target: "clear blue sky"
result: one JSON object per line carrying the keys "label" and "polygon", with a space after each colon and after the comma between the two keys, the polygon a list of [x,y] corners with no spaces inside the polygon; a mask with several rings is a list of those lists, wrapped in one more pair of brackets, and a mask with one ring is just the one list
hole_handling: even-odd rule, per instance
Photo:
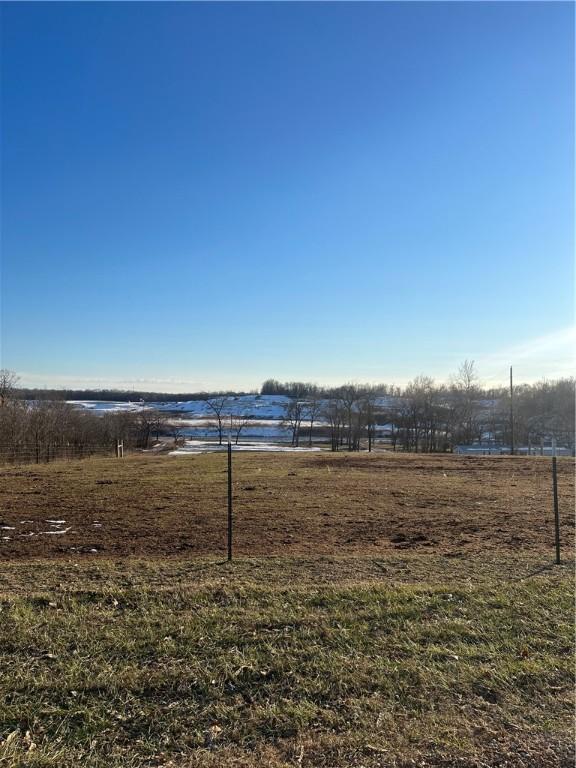
{"label": "clear blue sky", "polygon": [[505,378],[509,362],[525,380],[565,373],[570,365],[573,314],[574,98],[574,6],[570,3],[403,3],[2,3],[2,366],[16,370],[26,383],[141,387],[177,391],[215,387],[254,387],[268,376],[333,383],[349,380],[402,382],[422,372],[444,379],[465,358],[474,358],[487,382]]}

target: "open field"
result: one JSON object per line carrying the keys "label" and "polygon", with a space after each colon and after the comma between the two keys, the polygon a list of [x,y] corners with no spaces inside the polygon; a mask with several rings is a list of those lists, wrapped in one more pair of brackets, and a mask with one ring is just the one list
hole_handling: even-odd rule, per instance
{"label": "open field", "polygon": [[[553,552],[550,460],[545,458],[465,457],[438,455],[321,453],[296,455],[236,454],[234,462],[235,551],[240,555],[260,555],[375,554],[408,550],[459,556],[490,552]],[[0,557],[61,556],[88,552],[91,556],[148,555],[211,555],[225,552],[226,522],[226,457],[222,454],[178,457],[131,457],[123,460],[105,459],[0,469]],[[574,528],[573,460],[558,460],[563,540],[571,546]]]}
{"label": "open field", "polygon": [[554,566],[549,460],[389,455],[242,455],[235,456],[236,562],[225,563],[225,455],[94,460],[0,470],[0,504],[3,533],[0,570],[0,766],[115,768],[396,768],[446,766],[462,768],[566,768],[574,762],[573,740],[572,461],[559,461],[564,565]]}
{"label": "open field", "polygon": [[409,553],[390,561],[347,558],[242,560],[231,566],[214,559],[147,559],[12,562],[1,566],[1,643],[0,766],[141,768],[155,766],[244,768],[429,766],[567,768],[573,764],[571,723],[573,698],[571,574],[566,567],[527,569],[519,559],[512,561],[522,578],[479,560],[468,564],[469,580],[463,561]]}

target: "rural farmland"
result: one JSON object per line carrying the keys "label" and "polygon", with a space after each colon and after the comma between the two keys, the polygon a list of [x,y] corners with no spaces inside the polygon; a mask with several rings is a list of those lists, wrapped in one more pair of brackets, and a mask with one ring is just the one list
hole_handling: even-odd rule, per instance
{"label": "rural farmland", "polygon": [[1,668],[6,690],[1,706],[0,764],[24,766],[205,766],[288,767],[487,766],[564,768],[572,761],[572,629],[573,459],[559,459],[563,565],[555,566],[549,459],[540,457],[473,457],[379,453],[237,453],[234,457],[234,561],[226,562],[226,455],[218,453],[183,456],[147,455],[4,467],[0,470],[2,643]]}
{"label": "rural farmland", "polygon": [[[370,555],[404,551],[441,554],[454,557],[497,552],[504,557],[515,552],[542,554],[552,552],[554,533],[551,500],[550,459],[535,457],[463,457],[448,455],[313,453],[238,453],[234,455],[235,552],[243,556]],[[226,551],[226,457],[221,454],[188,456],[132,456],[119,461],[110,458],[76,462],[3,468],[0,495],[2,535],[0,550],[4,559],[27,557],[60,557],[89,552],[98,556],[135,555],[219,555]],[[572,542],[574,494],[571,459],[559,461],[562,504],[562,535],[567,546]]]}
{"label": "rural farmland", "polygon": [[574,2],[242,1],[33,2],[0,0],[1,133],[0,138],[0,768],[575,768],[575,535],[576,403],[574,297]]}

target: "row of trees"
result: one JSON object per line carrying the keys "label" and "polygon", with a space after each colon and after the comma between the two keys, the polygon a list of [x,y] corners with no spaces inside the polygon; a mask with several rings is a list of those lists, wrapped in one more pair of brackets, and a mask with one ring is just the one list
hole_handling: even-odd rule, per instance
{"label": "row of trees", "polygon": [[152,392],[142,390],[96,389],[64,389],[30,388],[18,387],[18,394],[23,399],[38,401],[63,399],[69,401],[80,401],[93,400],[113,402],[130,402],[134,403],[145,402],[175,402],[202,401],[223,394],[230,397],[246,394],[256,394],[256,392],[229,392],[225,393],[217,392],[172,393]]}
{"label": "row of trees", "polygon": [[[260,395],[278,395],[290,397],[306,398],[315,396],[322,397],[328,397],[335,393],[341,387],[325,387],[309,382],[291,381],[293,382],[281,382],[272,378],[263,382],[260,389]],[[401,389],[394,385],[389,385],[384,383],[380,383],[369,387],[363,387],[370,389],[380,396],[399,396],[401,393]]]}
{"label": "row of trees", "polygon": [[83,456],[98,450],[112,451],[117,441],[121,440],[126,447],[147,448],[153,438],[165,431],[166,423],[163,414],[150,410],[132,412],[116,412],[99,415],[81,411],[61,399],[30,401],[22,399],[17,388],[17,377],[10,371],[0,369],[0,459],[7,461],[21,460],[46,461],[58,456]]}
{"label": "row of trees", "polygon": [[[393,449],[421,452],[446,451],[459,444],[490,443],[494,445],[510,445],[512,424],[510,394],[508,389],[488,390],[481,388],[473,362],[466,361],[447,384],[438,384],[426,376],[417,377],[404,388],[350,384],[328,389],[295,381],[284,385],[270,379],[266,384],[267,393],[286,396],[283,421],[294,445],[311,444],[314,434],[329,440],[332,450],[359,450],[362,444],[371,449],[375,438],[384,436]],[[148,448],[153,440],[164,434],[179,440],[181,431],[177,420],[167,419],[163,413],[147,408],[132,412],[117,412],[98,415],[81,411],[59,399],[31,401],[22,398],[15,374],[0,370],[0,458],[16,459],[21,455],[37,461],[46,460],[60,452],[73,452],[76,456],[106,446],[110,451],[118,439],[127,447]],[[515,387],[513,399],[515,445],[536,445],[555,436],[560,445],[574,449],[575,399],[575,380],[571,378]],[[252,420],[249,415],[230,414],[233,397],[227,394],[203,398],[220,441],[230,431],[233,441],[237,443],[243,430]]]}
{"label": "row of trees", "polygon": [[303,429],[311,443],[314,424],[321,421],[329,437],[332,449],[360,450],[361,440],[365,440],[370,451],[378,427],[385,426],[387,438],[393,448],[418,452],[448,451],[456,446],[484,443],[510,446],[513,422],[516,445],[534,446],[553,437],[562,445],[574,449],[575,397],[575,382],[572,378],[515,387],[512,410],[509,389],[485,390],[481,387],[473,362],[465,361],[448,384],[437,384],[430,377],[418,376],[402,390],[379,385],[370,387],[350,384],[328,390],[292,383],[280,388],[292,392],[286,405],[284,424],[290,429],[293,444],[298,446]]}

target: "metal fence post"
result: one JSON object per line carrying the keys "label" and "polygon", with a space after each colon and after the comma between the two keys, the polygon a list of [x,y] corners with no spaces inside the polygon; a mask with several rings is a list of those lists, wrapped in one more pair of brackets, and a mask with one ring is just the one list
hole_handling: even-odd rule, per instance
{"label": "metal fence post", "polygon": [[558,498],[557,475],[556,439],[554,437],[552,443],[552,469],[553,491],[554,516],[555,532],[556,564],[561,564],[560,549],[560,529],[559,506]]}
{"label": "metal fence post", "polygon": [[232,499],[232,447],[230,435],[228,439],[227,452],[228,478],[228,534],[227,538],[228,552],[227,561],[232,561],[232,536],[233,532]]}

